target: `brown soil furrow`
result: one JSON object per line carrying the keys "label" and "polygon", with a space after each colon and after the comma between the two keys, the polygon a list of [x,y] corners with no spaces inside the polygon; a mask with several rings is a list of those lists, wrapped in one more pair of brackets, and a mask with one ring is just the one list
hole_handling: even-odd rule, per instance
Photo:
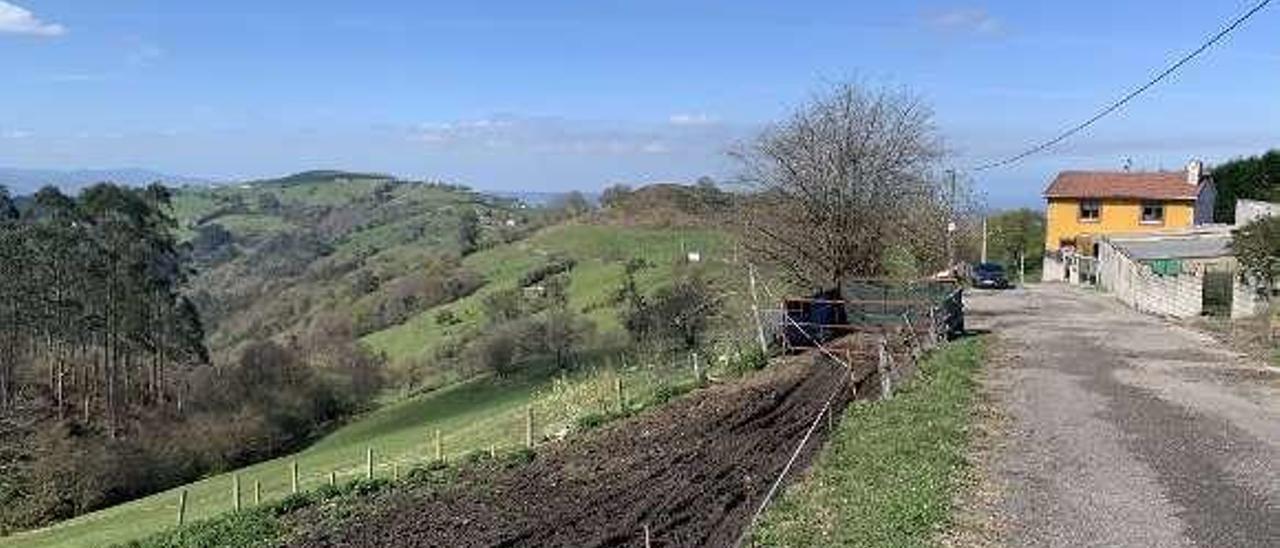
{"label": "brown soil furrow", "polygon": [[[706,389],[651,412],[609,426],[596,433],[542,450],[531,464],[483,478],[465,476],[456,485],[440,490],[397,488],[355,515],[317,528],[313,526],[293,543],[299,546],[567,546],[596,547],[641,545],[646,524],[650,529],[654,546],[730,546],[737,540],[763,496],[828,397],[847,376],[841,368],[814,365],[808,357],[798,357],[743,382]],[[800,459],[803,465],[811,459],[826,432],[820,429]],[[843,409],[847,396],[835,402]],[[308,523],[305,513],[295,522]]]}

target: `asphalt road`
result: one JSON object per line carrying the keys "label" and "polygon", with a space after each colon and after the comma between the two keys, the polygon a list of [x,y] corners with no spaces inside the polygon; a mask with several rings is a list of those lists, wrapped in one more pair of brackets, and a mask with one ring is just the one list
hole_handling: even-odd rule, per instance
{"label": "asphalt road", "polygon": [[1280,376],[1220,345],[1207,335],[1129,310],[1104,294],[1053,284],[1000,292],[967,292],[968,326],[997,333],[1005,364],[990,375],[996,404],[1006,417],[1003,435],[983,466],[995,487],[994,520],[1001,523],[1000,543],[1011,546],[1039,546],[1280,547]]}

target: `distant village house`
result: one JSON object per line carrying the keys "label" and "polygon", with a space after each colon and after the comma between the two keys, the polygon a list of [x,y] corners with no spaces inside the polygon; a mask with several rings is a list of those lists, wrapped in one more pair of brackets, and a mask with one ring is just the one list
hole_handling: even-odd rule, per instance
{"label": "distant village house", "polygon": [[1094,276],[1097,256],[1096,243],[1100,237],[1112,234],[1148,233],[1189,228],[1211,222],[1216,194],[1212,179],[1199,161],[1193,161],[1182,171],[1133,172],[1123,171],[1065,171],[1059,174],[1046,190],[1046,235],[1043,280],[1080,282]]}

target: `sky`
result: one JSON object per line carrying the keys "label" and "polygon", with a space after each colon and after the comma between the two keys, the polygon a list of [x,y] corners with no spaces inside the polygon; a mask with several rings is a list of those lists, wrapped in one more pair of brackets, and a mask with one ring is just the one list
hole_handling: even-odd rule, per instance
{"label": "sky", "polygon": [[1128,159],[1138,169],[1178,169],[1193,157],[1215,163],[1280,145],[1280,4],[1268,8],[1223,42],[1129,107],[1060,146],[1007,168],[974,173],[971,167],[1019,152],[1082,120],[1194,48],[1256,1],[921,2],[621,0],[448,2],[405,0],[349,1],[0,0],[0,167],[59,169],[142,167],[179,175],[234,181],[322,168],[378,171],[493,190],[594,190],[610,183],[733,178],[739,170],[727,152],[837,81],[908,90],[933,106],[937,130],[948,146],[947,166],[959,170],[993,206],[1033,205],[1052,176],[1062,169],[1117,169]]}

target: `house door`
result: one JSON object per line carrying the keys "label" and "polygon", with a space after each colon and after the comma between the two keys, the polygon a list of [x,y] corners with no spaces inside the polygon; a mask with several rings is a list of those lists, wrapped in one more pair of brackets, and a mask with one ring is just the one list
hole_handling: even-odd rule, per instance
{"label": "house door", "polygon": [[1202,315],[1225,317],[1230,317],[1233,303],[1233,293],[1235,277],[1235,272],[1228,268],[1206,265],[1202,289]]}

